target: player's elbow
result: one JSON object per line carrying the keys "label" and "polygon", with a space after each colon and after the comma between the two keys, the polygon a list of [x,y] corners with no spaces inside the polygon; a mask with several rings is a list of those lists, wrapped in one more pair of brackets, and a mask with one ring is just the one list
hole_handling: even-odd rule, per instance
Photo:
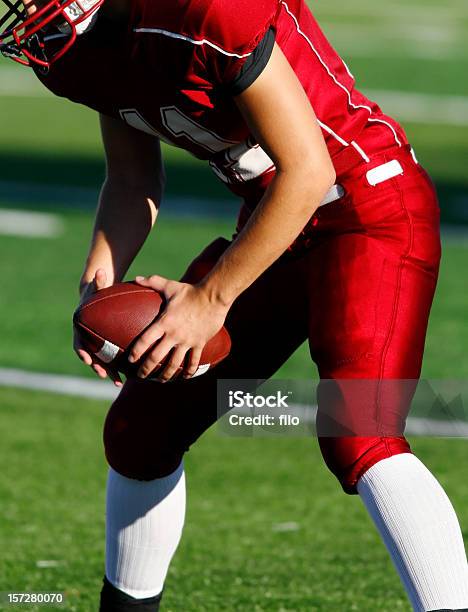
{"label": "player's elbow", "polygon": [[320,174],[321,180],[320,179],[321,186],[325,194],[335,185],[337,176],[336,175],[336,171],[331,160],[331,159],[324,163],[322,170]]}
{"label": "player's elbow", "polygon": [[296,179],[303,197],[304,202],[307,202],[306,207],[315,206],[324,199],[326,195],[336,182],[336,172],[331,160],[325,160],[321,163],[303,163],[299,175]]}
{"label": "player's elbow", "polygon": [[322,155],[319,161],[311,160],[308,165],[309,171],[313,181],[321,185],[321,186],[326,192],[336,183],[336,172],[332,161],[329,155],[328,154]]}

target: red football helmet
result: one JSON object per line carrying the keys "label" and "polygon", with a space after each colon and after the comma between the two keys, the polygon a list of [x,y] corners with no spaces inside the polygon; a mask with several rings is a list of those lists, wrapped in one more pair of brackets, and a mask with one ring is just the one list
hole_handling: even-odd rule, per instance
{"label": "red football helmet", "polygon": [[[24,65],[34,64],[47,68],[66,53],[75,41],[77,36],[85,31],[90,25],[97,10],[105,0],[49,0],[42,6],[35,7],[35,0],[1,0],[6,6],[6,11],[2,16],[0,8],[0,53]],[[48,54],[47,41],[53,41],[53,51]]]}

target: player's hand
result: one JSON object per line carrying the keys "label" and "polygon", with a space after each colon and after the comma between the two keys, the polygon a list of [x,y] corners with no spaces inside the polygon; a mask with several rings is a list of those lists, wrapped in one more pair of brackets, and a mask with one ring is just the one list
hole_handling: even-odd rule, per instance
{"label": "player's hand", "polygon": [[212,303],[204,290],[196,286],[166,279],[160,276],[152,276],[147,278],[137,277],[136,282],[141,285],[159,291],[166,298],[166,305],[161,315],[138,339],[130,352],[129,361],[134,364],[145,354],[144,360],[136,374],[141,378],[145,378],[164,362],[165,366],[156,378],[161,382],[166,382],[172,379],[181,366],[184,378],[191,378],[197,371],[204,346],[223,326],[228,310],[226,306]]}
{"label": "player's hand", "polygon": [[[74,338],[74,349],[77,355],[86,365],[91,367],[98,376],[103,379],[108,377],[113,381],[116,386],[121,387],[123,383],[118,373],[110,368],[104,366],[92,355],[83,348],[80,341],[75,331]],[[80,298],[80,305],[84,302],[96,292],[109,286],[106,273],[103,269],[97,269],[94,280],[83,287]]]}

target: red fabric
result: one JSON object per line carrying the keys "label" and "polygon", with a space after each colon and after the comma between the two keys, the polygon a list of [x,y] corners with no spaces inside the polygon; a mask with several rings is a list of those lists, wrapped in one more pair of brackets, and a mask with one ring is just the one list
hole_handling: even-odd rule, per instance
{"label": "red fabric", "polygon": [[287,3],[274,0],[135,0],[130,22],[122,24],[106,22],[101,14],[93,30],[79,38],[71,50],[44,74],[36,74],[51,91],[155,135],[209,162],[217,176],[227,183],[232,191],[249,200],[263,190],[274,175],[274,164],[256,144],[232,97],[223,89],[234,77],[269,27],[275,27],[277,41],[300,80],[323,127],[323,133],[340,181],[342,174],[363,160],[353,144],[357,143],[371,159],[399,142],[404,146],[407,140],[402,128],[355,88],[355,83],[345,64],[325,37],[304,0],[291,0]]}
{"label": "red fabric", "polygon": [[398,454],[411,453],[410,445],[404,437],[351,437],[331,437],[319,438],[320,448],[326,464],[335,475],[341,483],[344,491],[349,494],[356,494],[356,485],[362,475],[375,464],[382,460]]}
{"label": "red fabric", "polygon": [[[312,356],[322,379],[338,381],[342,391],[335,416],[344,429],[343,434],[336,435],[336,429],[327,430],[323,423],[330,414],[330,402],[319,401],[318,433],[325,460],[348,493],[354,492],[357,480],[367,468],[383,458],[411,450],[399,432],[409,409],[410,394],[406,388],[400,393],[398,379],[417,379],[420,373],[427,322],[437,279],[440,251],[438,228],[439,213],[435,191],[425,172],[415,164],[409,152],[396,149],[391,156],[380,158],[380,163],[397,156],[404,169],[404,175],[374,187],[365,182],[365,164],[346,175],[344,182],[347,193],[342,200],[324,207],[315,215],[306,238],[294,252],[285,255],[259,278],[235,303],[226,322],[233,344],[231,355],[209,374],[189,382],[176,382],[168,385],[129,381],[110,411],[106,424],[105,437],[108,460],[115,469],[130,477],[157,477],[178,461],[189,447],[216,419],[216,379],[265,379],[271,377],[302,342],[308,338]],[[187,278],[194,282],[212,266],[230,243],[221,239],[210,245],[189,269]],[[379,388],[379,394],[347,392],[346,381],[370,381],[370,389]]]}

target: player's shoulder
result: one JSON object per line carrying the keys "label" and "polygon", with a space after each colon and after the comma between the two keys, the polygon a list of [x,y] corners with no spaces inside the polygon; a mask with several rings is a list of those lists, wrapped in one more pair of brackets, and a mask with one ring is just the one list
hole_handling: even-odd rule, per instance
{"label": "player's shoulder", "polygon": [[267,28],[273,24],[280,7],[280,0],[157,0],[146,0],[146,19],[159,15],[158,19],[167,29],[184,36],[199,40],[205,39],[213,43],[218,44],[224,49],[233,52],[240,51],[263,35]]}

